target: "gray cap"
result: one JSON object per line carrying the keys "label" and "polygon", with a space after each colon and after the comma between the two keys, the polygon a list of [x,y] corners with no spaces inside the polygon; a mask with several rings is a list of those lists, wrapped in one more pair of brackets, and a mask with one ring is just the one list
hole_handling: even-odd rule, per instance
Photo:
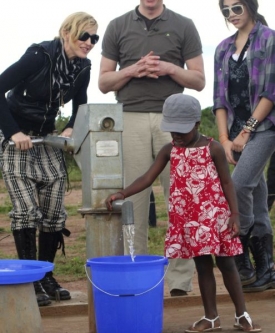
{"label": "gray cap", "polygon": [[185,133],[189,133],[195,126],[196,122],[200,121],[201,117],[201,107],[199,101],[195,98],[189,95],[178,93],[170,96],[166,99],[164,103],[162,112],[163,116],[160,127],[162,131],[167,132]]}

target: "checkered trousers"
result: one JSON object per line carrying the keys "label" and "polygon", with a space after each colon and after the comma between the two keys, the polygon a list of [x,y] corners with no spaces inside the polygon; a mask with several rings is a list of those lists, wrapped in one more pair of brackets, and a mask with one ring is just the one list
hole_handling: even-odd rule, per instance
{"label": "checkered trousers", "polygon": [[[63,152],[59,149],[45,145],[37,145],[26,151],[19,150],[5,143],[1,145],[0,154],[0,165],[4,181],[10,196],[13,208],[10,213],[11,223],[11,230],[26,228],[35,228],[47,232],[52,232],[62,230],[65,225],[65,221],[67,216],[64,205],[64,200],[66,181],[67,176]],[[0,142],[2,143],[3,139],[0,132]]]}

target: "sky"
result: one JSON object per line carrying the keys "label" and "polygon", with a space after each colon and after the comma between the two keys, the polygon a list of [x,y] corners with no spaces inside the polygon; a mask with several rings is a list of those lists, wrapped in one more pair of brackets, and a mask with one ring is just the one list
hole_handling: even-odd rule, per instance
{"label": "sky", "polygon": [[[88,56],[92,62],[91,80],[88,90],[88,103],[116,103],[113,92],[102,94],[98,88],[98,79],[101,54],[101,42],[108,23],[113,19],[133,9],[139,4],[139,0],[41,0],[10,0],[1,2],[0,23],[0,43],[1,47],[0,56],[0,73],[21,57],[29,45],[35,42],[38,43],[44,40],[50,40],[57,36],[60,25],[67,16],[78,11],[84,11],[94,16],[99,25],[98,33],[101,38]],[[206,79],[206,87],[200,92],[186,89],[185,92],[197,98],[200,102],[202,109],[212,105],[214,52],[217,45],[225,38],[236,32],[233,26],[228,28],[219,9],[218,0],[163,0],[166,7],[182,15],[192,19],[196,26],[201,38],[203,49],[203,55]],[[265,16],[270,28],[275,29],[275,22],[274,18],[275,6],[275,0],[259,0],[259,13]],[[71,106],[69,102],[61,111],[65,117],[71,114]]]}

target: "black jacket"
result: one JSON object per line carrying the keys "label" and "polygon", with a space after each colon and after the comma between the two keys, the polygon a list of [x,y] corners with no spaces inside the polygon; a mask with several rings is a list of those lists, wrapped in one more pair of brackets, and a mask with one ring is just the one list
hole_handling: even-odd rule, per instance
{"label": "black jacket", "polygon": [[[20,130],[26,133],[32,130],[35,134],[44,135],[52,132],[55,128],[55,119],[62,103],[66,103],[73,99],[73,111],[69,123],[66,127],[73,127],[77,111],[79,105],[87,103],[87,95],[86,93],[90,78],[90,73],[91,63],[89,59],[81,59],[81,69],[74,82],[64,95],[61,90],[60,98],[54,100],[52,86],[52,75],[56,61],[58,44],[60,43],[59,39],[54,39],[56,40],[43,42],[39,44],[34,44],[29,47],[26,52],[43,64],[38,70],[31,75],[20,80],[9,92],[6,98],[7,105],[13,119],[19,128],[14,128],[17,126],[10,126],[8,131],[0,125],[6,139]],[[20,69],[20,59],[17,64],[17,70]],[[32,67],[32,64],[27,65]]]}

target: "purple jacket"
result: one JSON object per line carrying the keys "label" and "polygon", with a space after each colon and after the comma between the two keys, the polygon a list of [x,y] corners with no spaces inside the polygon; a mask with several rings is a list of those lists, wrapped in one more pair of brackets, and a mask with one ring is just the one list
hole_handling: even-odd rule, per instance
{"label": "purple jacket", "polygon": [[[262,24],[258,21],[249,35],[250,41],[250,45],[247,51],[247,64],[250,80],[248,84],[248,88],[250,96],[251,113],[253,113],[261,98],[261,97],[265,97],[275,103],[275,31]],[[217,47],[215,52],[214,75],[214,98],[213,113],[217,109],[222,108],[227,110],[228,120],[228,129],[230,129],[234,119],[234,112],[229,102],[228,90],[229,78],[229,58],[236,52],[235,41],[237,34],[236,32],[235,34],[222,41]],[[274,106],[267,118],[263,121],[257,129],[257,131],[262,131],[271,127],[272,123],[275,124],[275,106]]]}

